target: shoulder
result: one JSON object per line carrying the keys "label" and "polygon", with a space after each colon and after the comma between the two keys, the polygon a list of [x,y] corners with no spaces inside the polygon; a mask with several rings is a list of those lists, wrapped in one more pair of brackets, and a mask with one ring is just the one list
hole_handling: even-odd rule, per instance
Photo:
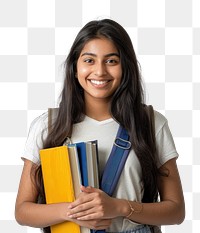
{"label": "shoulder", "polygon": [[160,113],[156,111],[154,111],[155,121],[155,131],[156,141],[158,156],[158,167],[159,167],[164,164],[168,161],[174,158],[177,158],[178,156],[173,137],[170,129],[168,123],[168,121],[165,116],[164,116]]}
{"label": "shoulder", "polygon": [[43,124],[47,124],[48,122],[48,112],[44,112],[44,113],[35,118],[32,122],[31,125]]}
{"label": "shoulder", "polygon": [[155,127],[155,132],[156,134],[159,133],[159,132],[167,123],[168,122],[165,116],[159,112],[155,110],[154,109],[154,113]]}
{"label": "shoulder", "polygon": [[33,120],[31,124],[25,146],[23,155],[22,157],[27,159],[37,164],[40,164],[39,153],[39,151],[42,147],[43,149],[43,141],[46,137],[47,135],[48,117],[48,113],[46,112],[44,113]]}
{"label": "shoulder", "polygon": [[47,130],[48,124],[48,112],[46,112],[36,118],[31,122],[29,133],[33,132],[37,132],[35,131],[39,132],[40,130],[40,132],[44,130]]}

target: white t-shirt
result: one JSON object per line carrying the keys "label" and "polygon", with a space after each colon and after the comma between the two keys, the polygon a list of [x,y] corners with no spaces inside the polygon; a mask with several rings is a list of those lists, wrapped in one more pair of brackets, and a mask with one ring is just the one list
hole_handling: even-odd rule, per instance
{"label": "white t-shirt", "polygon": [[[100,122],[86,116],[83,121],[74,125],[71,140],[74,143],[83,141],[98,140],[98,147],[100,172],[101,174],[111,151],[113,143],[119,127],[119,124],[115,120],[111,119],[105,120]],[[141,179],[142,173],[140,164],[133,150],[131,150],[128,157],[113,196],[117,198],[139,201],[141,201],[142,195],[142,184]],[[162,165],[172,158],[178,157],[174,143],[166,118],[161,114],[154,110],[155,120],[155,127],[156,141],[159,158],[158,166]],[[47,129],[48,117],[47,113],[45,113],[34,120],[31,125],[24,152],[23,157],[34,162],[35,163],[40,164],[39,151],[42,147],[42,138],[45,138],[47,134]],[[132,229],[138,224],[124,218],[120,217],[112,221],[112,224],[106,232],[114,232],[127,231]]]}

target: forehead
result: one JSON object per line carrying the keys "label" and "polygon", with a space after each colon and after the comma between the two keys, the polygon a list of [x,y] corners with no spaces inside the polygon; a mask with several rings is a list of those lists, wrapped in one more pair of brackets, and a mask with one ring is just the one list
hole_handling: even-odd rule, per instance
{"label": "forehead", "polygon": [[116,52],[118,51],[114,43],[110,40],[106,38],[94,38],[96,39],[92,39],[85,44],[81,52],[81,54],[87,52],[91,52],[96,54],[98,53],[102,54],[103,53],[107,53]]}

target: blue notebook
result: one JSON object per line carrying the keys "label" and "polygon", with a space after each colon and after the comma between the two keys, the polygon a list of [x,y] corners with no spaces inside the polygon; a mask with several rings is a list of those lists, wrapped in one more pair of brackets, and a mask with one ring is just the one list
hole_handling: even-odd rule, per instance
{"label": "blue notebook", "polygon": [[99,188],[99,176],[98,161],[98,157],[97,140],[93,140],[95,141],[91,141],[75,143],[74,145],[76,145],[79,163],[81,176],[82,181],[82,185],[87,186],[91,186],[97,188]]}
{"label": "blue notebook", "polygon": [[82,180],[82,185],[86,186],[90,185],[88,183],[88,176],[87,159],[86,150],[86,146],[85,142],[78,142],[80,143],[76,143],[76,145],[78,153],[80,168]]}

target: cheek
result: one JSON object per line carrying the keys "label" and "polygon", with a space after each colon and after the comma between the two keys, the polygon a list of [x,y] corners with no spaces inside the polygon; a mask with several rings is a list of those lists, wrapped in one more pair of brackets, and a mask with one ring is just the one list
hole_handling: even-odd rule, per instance
{"label": "cheek", "polygon": [[89,73],[87,68],[83,66],[79,65],[81,66],[77,67],[77,76],[79,84],[80,84],[83,88],[86,83],[86,78],[88,77]]}
{"label": "cheek", "polygon": [[122,70],[120,69],[116,71],[115,76],[119,83],[120,81],[121,83],[122,75]]}
{"label": "cheek", "polygon": [[83,78],[86,76],[87,76],[88,72],[89,73],[88,69],[84,66],[81,66],[81,65],[77,67],[77,71],[78,77]]}

